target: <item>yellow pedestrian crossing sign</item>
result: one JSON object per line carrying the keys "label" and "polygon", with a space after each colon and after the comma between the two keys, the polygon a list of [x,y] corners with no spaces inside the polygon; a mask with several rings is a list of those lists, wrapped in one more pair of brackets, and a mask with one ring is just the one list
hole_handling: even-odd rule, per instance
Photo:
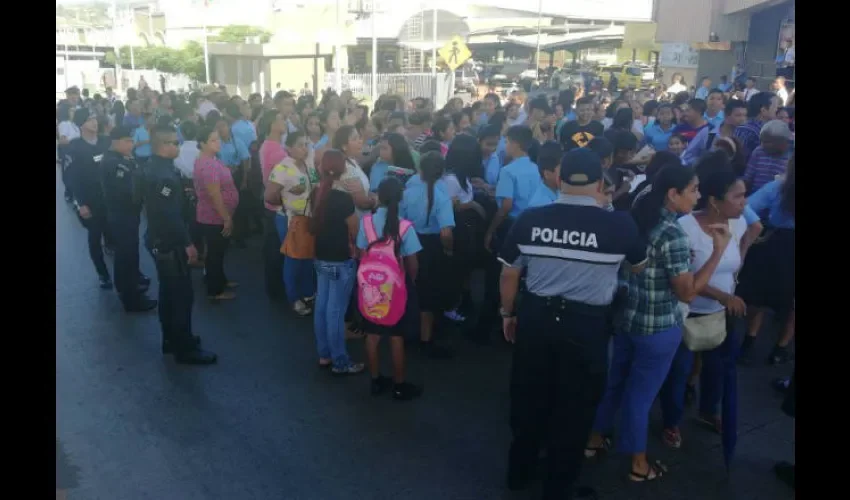
{"label": "yellow pedestrian crossing sign", "polygon": [[472,54],[462,38],[458,36],[456,36],[438,51],[439,56],[443,59],[448,67],[453,71],[455,70],[470,58]]}

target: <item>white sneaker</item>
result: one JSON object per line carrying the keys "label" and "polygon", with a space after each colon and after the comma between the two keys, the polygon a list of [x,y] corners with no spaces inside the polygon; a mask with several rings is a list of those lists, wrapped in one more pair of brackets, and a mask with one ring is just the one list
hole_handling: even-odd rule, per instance
{"label": "white sneaker", "polygon": [[309,315],[312,311],[303,300],[297,300],[293,305],[293,310],[296,314],[300,316],[304,316]]}

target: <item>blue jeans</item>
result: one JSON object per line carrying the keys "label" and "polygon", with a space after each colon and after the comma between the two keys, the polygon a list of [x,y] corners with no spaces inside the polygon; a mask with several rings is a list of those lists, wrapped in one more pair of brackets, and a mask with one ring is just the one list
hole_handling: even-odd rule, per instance
{"label": "blue jeans", "polygon": [[[313,259],[296,259],[289,257],[284,257],[283,280],[288,301],[293,303],[298,300],[313,296],[316,292],[313,271]],[[281,243],[285,240],[286,235],[288,231],[288,218],[284,215],[278,213],[275,218],[275,223]]]}
{"label": "blue jeans", "polygon": [[677,326],[668,330],[651,335],[635,335],[620,333],[613,338],[613,354],[610,366],[607,389],[598,408],[593,428],[598,433],[608,433],[613,429],[616,413],[619,408],[621,419],[617,447],[620,452],[631,454],[645,452],[646,448],[650,409],[667,375],[682,338],[681,328]]}
{"label": "blue jeans", "polygon": [[691,373],[694,357],[694,353],[688,349],[684,342],[681,342],[672,361],[670,368],[659,395],[664,425],[664,429],[673,429],[678,427],[681,422],[684,411],[686,385]]}
{"label": "blue jeans", "polygon": [[356,270],[355,261],[350,259],[342,262],[334,262],[315,260],[314,263],[318,278],[318,291],[315,303],[314,314],[314,331],[316,338],[318,354],[321,359],[331,359],[334,367],[345,367],[350,363],[345,344],[345,316],[355,282]]}

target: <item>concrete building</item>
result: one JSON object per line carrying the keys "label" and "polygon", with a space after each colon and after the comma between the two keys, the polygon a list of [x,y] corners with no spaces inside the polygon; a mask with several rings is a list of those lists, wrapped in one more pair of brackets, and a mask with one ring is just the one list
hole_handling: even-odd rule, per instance
{"label": "concrete building", "polygon": [[729,75],[736,64],[749,75],[756,77],[761,88],[766,88],[776,75],[777,69],[776,60],[793,44],[795,9],[793,0],[656,0],[653,17],[657,24],[656,40],[662,45],[661,65],[665,72],[665,83],[669,83],[669,78],[675,72],[683,74],[688,85],[697,84],[701,76],[708,76],[716,83],[721,75]]}

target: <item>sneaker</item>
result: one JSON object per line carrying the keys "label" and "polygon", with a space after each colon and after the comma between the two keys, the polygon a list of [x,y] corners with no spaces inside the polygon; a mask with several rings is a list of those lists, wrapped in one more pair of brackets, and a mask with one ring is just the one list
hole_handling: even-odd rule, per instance
{"label": "sneaker", "polygon": [[770,356],[768,358],[768,364],[775,365],[781,365],[786,363],[791,360],[791,354],[789,348],[776,345],[771,352]]}
{"label": "sneaker", "polygon": [[380,375],[378,377],[371,380],[371,395],[376,396],[382,394],[386,391],[393,387],[393,383],[392,378]]}
{"label": "sneaker", "polygon": [[352,375],[361,373],[364,370],[365,366],[363,363],[350,363],[343,366],[334,366],[331,370],[334,375]]}
{"label": "sneaker", "polygon": [[112,289],[113,287],[113,283],[110,278],[109,276],[100,276],[99,279],[99,284],[100,288],[105,290]]}
{"label": "sneaker", "polygon": [[415,385],[407,382],[404,382],[400,384],[394,384],[393,389],[392,398],[396,400],[407,401],[417,398],[421,395],[423,391],[421,387]]}
{"label": "sneaker", "polygon": [[466,317],[465,317],[458,312],[458,310],[451,310],[453,311],[448,311],[444,313],[444,317],[454,322],[462,322],[466,321]]}
{"label": "sneaker", "polygon": [[297,315],[302,316],[306,316],[312,313],[312,309],[302,300],[297,300],[293,305],[293,310]]}

